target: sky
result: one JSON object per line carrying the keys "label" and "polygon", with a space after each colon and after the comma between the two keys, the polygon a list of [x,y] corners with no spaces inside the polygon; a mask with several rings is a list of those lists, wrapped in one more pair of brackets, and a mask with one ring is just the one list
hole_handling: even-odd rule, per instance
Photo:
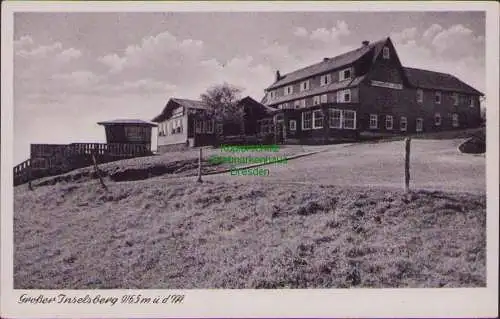
{"label": "sky", "polygon": [[403,65],[453,74],[479,90],[485,93],[485,15],[481,12],[269,12],[212,13],[208,12],[126,13],[23,13],[14,15],[14,162],[19,163],[29,158],[29,143],[105,142],[104,128],[95,124],[99,121],[126,118],[149,120],[159,114],[170,97],[196,99],[211,86],[226,82],[241,88],[243,96],[249,95],[258,101],[263,97],[265,88],[273,83],[276,69],[283,74],[361,46],[362,40],[375,41],[390,36]]}

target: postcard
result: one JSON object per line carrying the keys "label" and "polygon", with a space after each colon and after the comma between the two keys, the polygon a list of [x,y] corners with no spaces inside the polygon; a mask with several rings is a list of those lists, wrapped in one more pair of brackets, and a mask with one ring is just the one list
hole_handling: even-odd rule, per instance
{"label": "postcard", "polygon": [[287,318],[495,317],[498,312],[499,106],[499,6],[493,2],[198,2],[8,2],[2,3],[1,208],[2,241],[1,316],[7,318]]}

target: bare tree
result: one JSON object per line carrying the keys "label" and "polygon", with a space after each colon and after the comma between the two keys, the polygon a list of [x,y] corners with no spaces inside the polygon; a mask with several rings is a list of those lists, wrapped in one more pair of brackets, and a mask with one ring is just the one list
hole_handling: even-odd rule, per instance
{"label": "bare tree", "polygon": [[[244,130],[244,112],[243,108],[239,103],[241,96],[241,89],[235,86],[225,83],[221,85],[216,85],[210,88],[204,93],[201,95],[201,99],[208,107],[208,112],[205,114],[212,119],[218,124],[227,123],[238,123],[242,131]],[[220,142],[220,132],[216,129],[216,140]]]}

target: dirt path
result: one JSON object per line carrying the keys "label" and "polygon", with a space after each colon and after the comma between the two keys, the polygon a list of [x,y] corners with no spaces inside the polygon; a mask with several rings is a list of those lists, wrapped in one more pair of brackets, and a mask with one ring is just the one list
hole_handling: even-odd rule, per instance
{"label": "dirt path", "polygon": [[[259,183],[288,184],[313,184],[351,186],[367,186],[380,188],[397,189],[403,187],[404,173],[403,142],[390,142],[388,143],[341,145],[333,145],[328,149],[312,155],[291,160],[285,165],[272,164],[260,167],[269,169],[269,176],[233,176],[229,173],[224,173],[202,177],[205,181],[226,181],[230,180],[249,181]],[[485,169],[485,155],[462,154],[456,149],[462,140],[414,140],[412,144],[411,165],[411,187],[415,189],[421,189],[484,194],[486,190]]]}

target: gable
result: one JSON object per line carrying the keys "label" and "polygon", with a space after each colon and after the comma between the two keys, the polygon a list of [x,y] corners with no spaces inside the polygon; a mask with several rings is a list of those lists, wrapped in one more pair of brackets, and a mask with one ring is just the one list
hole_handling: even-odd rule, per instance
{"label": "gable", "polygon": [[[377,86],[396,87],[409,85],[407,77],[396,51],[392,41],[388,38],[386,42],[378,48],[374,53],[372,63],[364,82],[369,85],[374,84]],[[389,56],[386,60],[384,56],[384,48],[388,48],[389,52]]]}

